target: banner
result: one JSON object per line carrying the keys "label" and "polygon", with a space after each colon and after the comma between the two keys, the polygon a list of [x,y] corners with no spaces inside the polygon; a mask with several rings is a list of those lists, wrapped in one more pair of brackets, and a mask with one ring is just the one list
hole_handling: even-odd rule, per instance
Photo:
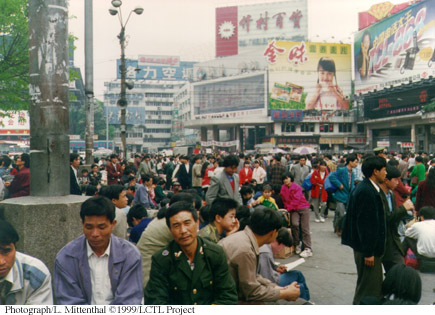
{"label": "banner", "polygon": [[[136,107],[128,106],[126,110],[126,124],[131,125],[145,125],[146,120],[145,117],[145,107]],[[105,106],[104,111],[105,109],[105,116],[108,110],[108,120],[109,124],[117,125],[121,123],[121,111],[119,107],[115,106]]]}
{"label": "banner", "polygon": [[347,44],[276,41],[272,40],[264,51],[264,56],[267,60],[269,67],[269,109],[290,109],[324,111],[349,110],[351,89],[351,46]]}
{"label": "banner", "polygon": [[357,33],[355,37],[354,50],[355,70],[355,94],[363,94],[373,91],[413,82],[435,75],[435,66],[431,64],[435,59],[434,47],[435,43],[435,0],[427,0],[414,5]]}
{"label": "banner", "polygon": [[238,146],[239,144],[239,140],[229,141],[217,141],[213,140],[211,141],[201,141],[201,146],[206,147],[214,146],[223,147]]}

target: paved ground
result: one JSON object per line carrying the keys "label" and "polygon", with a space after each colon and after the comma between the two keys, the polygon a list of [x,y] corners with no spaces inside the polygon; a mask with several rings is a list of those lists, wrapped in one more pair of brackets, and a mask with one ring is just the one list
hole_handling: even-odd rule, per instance
{"label": "paved ground", "polygon": [[[351,248],[347,246],[341,245],[340,238],[333,233],[332,222],[334,212],[331,211],[325,223],[314,223],[314,213],[311,212],[310,226],[312,239],[313,257],[307,258],[305,263],[296,268],[303,272],[310,290],[311,300],[318,305],[351,305],[355,289],[357,276],[355,264],[353,258],[353,252]],[[423,289],[420,305],[426,305],[435,303],[435,274],[420,273]],[[282,263],[287,263],[298,259],[299,255],[295,255],[286,259],[277,259]]]}

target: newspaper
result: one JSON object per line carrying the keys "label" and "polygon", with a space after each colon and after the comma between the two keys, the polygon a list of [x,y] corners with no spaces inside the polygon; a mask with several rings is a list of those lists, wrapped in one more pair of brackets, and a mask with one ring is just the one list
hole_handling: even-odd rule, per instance
{"label": "newspaper", "polygon": [[305,262],[305,259],[303,258],[301,258],[297,260],[284,265],[287,269],[287,271],[289,271],[295,268],[301,264]]}

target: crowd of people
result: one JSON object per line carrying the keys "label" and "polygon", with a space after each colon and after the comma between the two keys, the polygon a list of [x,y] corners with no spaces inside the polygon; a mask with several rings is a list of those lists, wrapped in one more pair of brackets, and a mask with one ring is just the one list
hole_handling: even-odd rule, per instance
{"label": "crowd of people", "polygon": [[[418,154],[397,154],[379,147],[370,153],[293,155],[289,154],[229,154],[222,156],[218,154],[169,156],[140,154],[121,162],[116,154],[96,160],[87,170],[77,153],[70,153],[70,194],[90,196],[81,206],[80,217],[83,227],[83,235],[64,246],[56,256],[52,288],[50,272],[39,259],[15,251],[19,235],[10,223],[0,220],[0,295],[2,304],[52,304],[54,300],[60,304],[259,304],[301,300],[312,305],[308,284],[314,279],[306,279],[302,273],[276,264],[273,257],[274,245],[294,246],[295,254],[307,259],[315,254],[311,239],[317,236],[310,232],[310,216],[314,216],[314,224],[324,224],[331,210],[334,214],[331,231],[341,238],[342,243],[352,247],[358,276],[353,304],[417,304],[421,295],[421,279],[406,266],[406,256],[414,254],[422,270],[435,271],[435,159],[422,152]],[[7,156],[0,157],[0,192],[3,198],[26,196],[30,194],[30,156],[22,153],[14,162]],[[415,286],[398,290],[396,280],[407,276]]]}

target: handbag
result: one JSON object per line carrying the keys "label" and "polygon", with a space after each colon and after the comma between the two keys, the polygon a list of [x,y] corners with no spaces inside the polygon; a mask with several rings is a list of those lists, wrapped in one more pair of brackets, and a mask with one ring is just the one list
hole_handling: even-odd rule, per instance
{"label": "handbag", "polygon": [[311,190],[312,189],[312,185],[311,180],[310,182],[311,176],[313,174],[310,174],[307,176],[306,177],[302,183],[302,187],[307,191]]}
{"label": "handbag", "polygon": [[413,176],[411,179],[411,184],[413,185],[417,185],[418,183],[418,176]]}
{"label": "handbag", "polygon": [[330,181],[330,177],[332,176],[336,176],[336,171],[334,171],[329,174],[324,181],[324,188],[327,192],[332,193],[336,192],[338,188]]}

